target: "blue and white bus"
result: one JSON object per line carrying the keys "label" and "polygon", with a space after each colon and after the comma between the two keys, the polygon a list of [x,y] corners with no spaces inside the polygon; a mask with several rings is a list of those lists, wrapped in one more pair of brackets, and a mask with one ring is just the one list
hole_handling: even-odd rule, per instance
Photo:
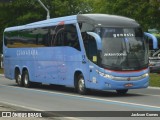
{"label": "blue and white bus", "polygon": [[4,60],[4,66],[5,78],[14,79],[20,87],[21,86],[29,87],[34,83],[51,84],[62,85],[75,88],[80,94],[85,94],[88,89],[99,90],[116,90],[120,94],[125,94],[130,89],[147,88],[149,83],[148,55],[144,38],[144,34],[141,29],[140,25],[134,20],[129,18],[119,16],[102,14],[82,14],[80,15],[68,16],[41,21],[25,25],[7,28],[4,31],[4,42],[3,46]]}
{"label": "blue and white bus", "polygon": [[145,32],[146,39],[147,41],[145,42],[147,42],[149,57],[149,64],[150,72],[153,73],[160,73],[160,50],[159,46],[160,48],[160,43],[158,37],[157,38],[154,34],[148,33]]}

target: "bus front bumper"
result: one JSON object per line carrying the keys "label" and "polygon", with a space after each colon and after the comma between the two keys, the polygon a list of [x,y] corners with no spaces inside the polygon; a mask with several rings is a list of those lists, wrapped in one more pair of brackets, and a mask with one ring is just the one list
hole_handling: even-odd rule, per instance
{"label": "bus front bumper", "polygon": [[104,90],[113,90],[128,89],[132,89],[147,88],[149,85],[149,76],[146,77],[142,79],[138,80],[120,80],[120,81],[112,79],[108,79],[104,77],[100,76],[97,80],[97,82],[95,82],[95,79],[93,83],[92,81],[90,82],[91,88],[91,89]]}
{"label": "bus front bumper", "polygon": [[147,88],[149,85],[149,77],[139,80],[135,81],[122,81],[108,80],[101,80],[103,81],[100,86],[102,86],[100,87],[104,90],[111,90],[126,89],[132,89]]}

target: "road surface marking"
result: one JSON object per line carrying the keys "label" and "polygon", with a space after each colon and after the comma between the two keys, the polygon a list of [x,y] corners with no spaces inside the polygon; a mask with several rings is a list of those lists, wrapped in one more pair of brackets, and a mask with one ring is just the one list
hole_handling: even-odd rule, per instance
{"label": "road surface marking", "polygon": [[[46,110],[44,110],[31,107],[23,106],[24,105],[14,104],[9,102],[5,102],[1,100],[0,99],[0,103],[8,105],[22,108],[35,111],[42,111],[42,112]],[[73,117],[61,117],[64,118],[71,120],[83,120],[78,118]],[[61,116],[63,115],[59,115],[57,116]]]}
{"label": "road surface marking", "polygon": [[10,88],[21,89],[31,91],[39,92],[43,93],[47,93],[51,95],[55,95],[68,97],[72,97],[73,99],[77,99],[86,100],[94,102],[98,102],[110,104],[125,106],[129,107],[133,107],[150,110],[160,110],[160,106],[156,106],[141,104],[128,102],[118,101],[106,99],[96,98],[92,97],[88,97],[80,95],[75,95],[63,93],[55,92],[51,91],[53,92],[47,91],[39,90],[24,88],[17,87],[4,85],[0,85],[1,86],[9,87]]}
{"label": "road surface marking", "polygon": [[[136,95],[140,95],[151,96],[160,97],[160,95],[156,95],[148,94],[136,93]],[[132,94],[132,93],[131,92],[131,94]],[[133,92],[133,94],[134,94],[134,93]]]}
{"label": "road surface marking", "polygon": [[12,106],[18,107],[17,106],[22,108],[31,110],[36,111],[45,111],[43,110],[34,108],[21,105],[19,105],[8,102],[5,101],[5,102],[1,100],[0,99],[0,103],[5,104]]}

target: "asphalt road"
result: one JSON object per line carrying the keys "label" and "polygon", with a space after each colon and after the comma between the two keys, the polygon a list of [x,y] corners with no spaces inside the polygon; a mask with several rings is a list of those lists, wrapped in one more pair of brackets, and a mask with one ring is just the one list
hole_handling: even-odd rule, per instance
{"label": "asphalt road", "polygon": [[[97,111],[132,111],[136,113],[138,111],[152,112],[156,114],[155,110],[159,112],[158,113],[159,117],[141,117],[135,118],[138,120],[149,120],[153,119],[154,120],[159,119],[160,115],[160,89],[155,88],[139,89],[135,90],[131,90],[125,95],[117,95],[115,91],[106,91],[104,92],[92,91],[87,95],[82,96],[74,92],[74,89],[62,87],[60,86],[48,86],[50,85],[37,86],[33,88],[28,88],[18,87],[15,81],[9,80],[5,78],[3,77],[5,76],[0,76],[0,103],[6,104],[21,108],[22,110],[27,111],[25,110],[38,111],[83,111]],[[110,114],[115,114],[115,117],[104,117],[97,117],[99,116],[93,118],[92,116],[96,116],[96,112],[88,112],[88,113],[90,117],[86,117],[85,115],[73,116],[67,118],[75,120],[83,119],[88,120],[95,119],[95,120],[99,119],[124,120],[132,119],[134,120],[136,119],[133,117],[126,117],[124,118],[120,117],[116,117],[117,112],[114,112]],[[64,113],[57,113],[61,115]]]}

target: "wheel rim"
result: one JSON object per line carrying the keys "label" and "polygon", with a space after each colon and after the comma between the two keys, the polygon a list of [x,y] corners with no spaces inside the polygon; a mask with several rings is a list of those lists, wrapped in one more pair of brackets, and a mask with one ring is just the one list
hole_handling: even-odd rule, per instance
{"label": "wheel rim", "polygon": [[22,75],[18,74],[17,79],[18,83],[21,84],[21,76]]}
{"label": "wheel rim", "polygon": [[24,80],[25,85],[28,85],[28,75],[25,75]]}
{"label": "wheel rim", "polygon": [[85,86],[84,79],[82,77],[79,81],[79,86],[78,84],[79,88],[79,91],[84,91]]}

